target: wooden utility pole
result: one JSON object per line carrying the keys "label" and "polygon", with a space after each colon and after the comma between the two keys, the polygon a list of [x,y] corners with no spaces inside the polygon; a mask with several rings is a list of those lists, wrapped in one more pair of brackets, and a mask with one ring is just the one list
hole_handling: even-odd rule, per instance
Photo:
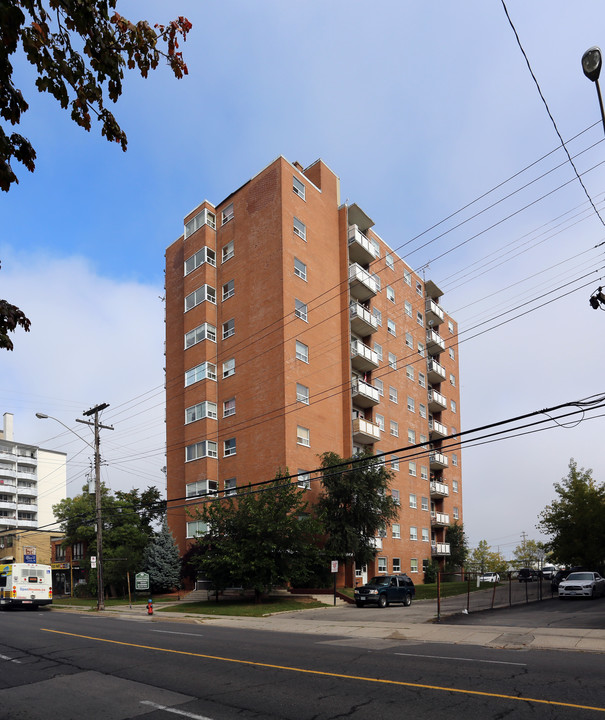
{"label": "wooden utility pole", "polygon": [[95,493],[97,536],[97,574],[98,594],[97,607],[98,611],[104,610],[103,564],[102,537],[102,519],[100,465],[101,465],[100,450],[100,429],[104,429],[113,430],[113,427],[100,424],[99,419],[99,413],[110,405],[105,403],[96,406],[87,411],[83,412],[83,415],[89,417],[94,415],[94,422],[77,419],[75,421],[94,427],[94,433],[95,437],[94,444],[95,484]]}

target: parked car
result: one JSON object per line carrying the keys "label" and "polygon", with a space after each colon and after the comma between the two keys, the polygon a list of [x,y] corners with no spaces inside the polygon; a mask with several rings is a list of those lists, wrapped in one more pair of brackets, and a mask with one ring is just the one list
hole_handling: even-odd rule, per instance
{"label": "parked car", "polygon": [[405,573],[394,575],[382,575],[371,578],[369,582],[354,589],[354,599],[357,607],[362,607],[369,604],[376,604],[379,608],[384,608],[391,603],[401,603],[406,606],[410,605],[415,594],[415,589],[413,581]]}
{"label": "parked car", "polygon": [[590,597],[605,596],[605,579],[595,572],[585,571],[570,573],[567,578],[561,581],[558,587],[558,593],[559,599],[576,596]]}
{"label": "parked car", "polygon": [[539,579],[539,574],[536,570],[528,568],[523,568],[519,570],[517,575],[519,582],[530,582],[535,581]]}
{"label": "parked car", "polygon": [[484,572],[479,578],[480,582],[487,582],[496,583],[500,582],[500,577],[498,573],[494,572]]}
{"label": "parked car", "polygon": [[551,580],[551,591],[554,593],[558,591],[558,587],[561,582],[567,578],[570,573],[588,571],[588,569],[584,567],[580,566],[576,566],[571,568],[561,569],[555,573]]}
{"label": "parked car", "polygon": [[552,579],[552,578],[556,573],[556,569],[554,565],[546,564],[545,564],[542,569],[542,576],[547,579]]}

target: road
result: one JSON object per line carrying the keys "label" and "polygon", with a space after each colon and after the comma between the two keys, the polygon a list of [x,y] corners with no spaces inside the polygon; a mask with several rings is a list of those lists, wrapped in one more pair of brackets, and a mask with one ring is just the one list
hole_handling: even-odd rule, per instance
{"label": "road", "polygon": [[0,645],[0,716],[1,720],[102,719],[146,718],[150,720],[264,718],[291,720],[327,720],[346,717],[355,720],[378,717],[449,718],[581,718],[605,714],[605,658],[602,654],[558,651],[521,651],[398,640],[268,632],[202,624],[94,614],[76,614],[43,610],[0,613],[1,638]]}

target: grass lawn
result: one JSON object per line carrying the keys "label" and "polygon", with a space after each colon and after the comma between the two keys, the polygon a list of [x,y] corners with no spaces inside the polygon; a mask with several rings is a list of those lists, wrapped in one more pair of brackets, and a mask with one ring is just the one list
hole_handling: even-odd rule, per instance
{"label": "grass lawn", "polygon": [[[253,600],[236,598],[238,599],[222,599],[218,603],[213,600],[194,603],[181,603],[165,608],[167,612],[196,613],[208,615],[221,615],[255,617],[262,617],[274,613],[325,607],[324,603],[314,600],[300,600],[276,598],[267,598],[257,605]],[[163,608],[158,608],[160,612]]]}
{"label": "grass lawn", "polygon": [[[86,608],[87,607],[96,609],[97,605],[97,598],[86,598],[63,597],[59,598],[53,598],[53,605],[62,606],[60,605],[74,606]],[[106,607],[111,607],[129,605],[128,597],[125,598],[115,598],[105,599],[104,603]],[[168,595],[166,596],[152,596],[154,606],[158,603],[178,601],[175,595]],[[132,597],[131,605],[146,605],[150,595],[140,595],[136,600]]]}

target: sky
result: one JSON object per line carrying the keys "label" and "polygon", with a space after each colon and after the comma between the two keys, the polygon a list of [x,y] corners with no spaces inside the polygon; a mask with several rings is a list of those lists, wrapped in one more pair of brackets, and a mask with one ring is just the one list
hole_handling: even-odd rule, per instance
{"label": "sky", "polygon": [[[14,413],[15,439],[68,453],[69,495],[79,493],[90,468],[91,429],[74,421],[91,407],[109,402],[101,421],[115,429],[102,431],[103,479],[112,490],[156,485],[165,491],[163,364],[164,316],[164,249],[182,233],[184,216],[206,198],[215,205],[280,155],[307,166],[320,157],[341,179],[341,200],[358,204],[375,220],[375,231],[415,269],[443,289],[442,303],[460,325],[461,430],[469,430],[604,393],[605,315],[590,308],[588,298],[605,280],[605,222],[605,143],[595,86],[582,75],[581,56],[588,47],[605,43],[605,5],[599,0],[507,0],[506,7],[527,61],[500,0],[425,4],[402,0],[309,0],[303,2],[228,0],[118,1],[118,11],[130,19],[163,22],[184,14],[194,26],[182,49],[190,74],[179,81],[162,65],[145,80],[129,73],[114,113],[128,137],[128,152],[102,138],[97,125],[87,134],[52,99],[33,88],[34,74],[21,55],[13,57],[16,77],[30,107],[17,131],[29,138],[39,154],[35,174],[15,165],[21,183],[0,196],[0,295],[21,307],[32,321],[31,333],[15,332],[15,351],[1,355],[0,413]],[[584,413],[539,425],[512,433],[513,437],[469,442],[462,450],[465,528],[471,547],[483,539],[509,557],[523,536],[544,541],[536,526],[540,512],[556,497],[553,485],[567,475],[570,457],[605,481],[604,411],[586,409]],[[70,427],[34,416],[44,412]],[[563,150],[557,128],[574,162]]]}

